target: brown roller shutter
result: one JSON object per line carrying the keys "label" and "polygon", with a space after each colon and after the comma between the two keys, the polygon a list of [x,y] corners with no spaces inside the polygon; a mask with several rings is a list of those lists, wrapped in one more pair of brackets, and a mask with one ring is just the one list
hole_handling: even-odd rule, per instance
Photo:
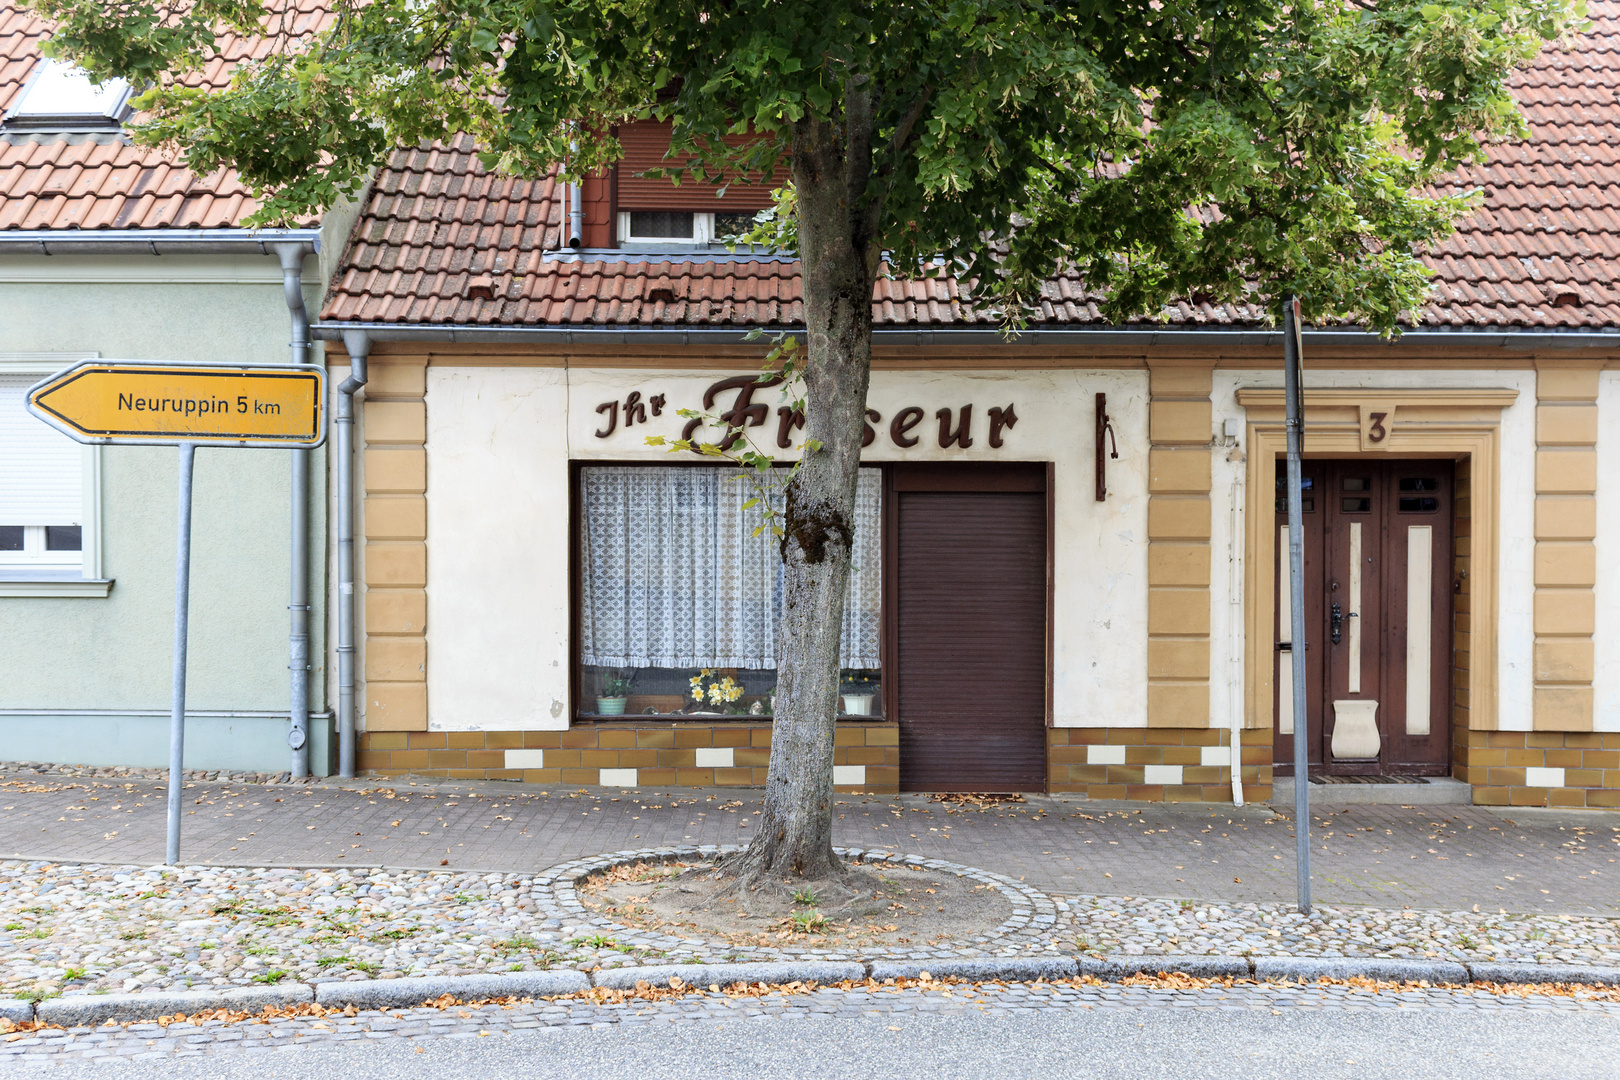
{"label": "brown roller shutter", "polygon": [[1001,490],[940,490],[952,486],[979,487],[967,469],[954,476],[931,469],[910,479],[897,472],[893,494],[896,504],[896,655],[901,786],[905,790],[954,791],[1040,791],[1046,784],[1045,715],[1047,668],[1047,504],[1044,468],[1038,475],[1038,491],[1032,477],[985,477]]}
{"label": "brown roller shutter", "polygon": [[[678,187],[670,179],[642,177],[641,173],[650,168],[669,167],[673,162],[665,160],[671,125],[666,122],[645,121],[621,126],[616,133],[625,154],[617,166],[617,206],[619,210],[651,210],[748,212],[767,208],[773,205],[770,193],[771,185],[736,181],[727,186],[724,196],[716,197],[722,185],[698,183],[686,178]],[[780,177],[774,186],[785,184],[785,177]]]}

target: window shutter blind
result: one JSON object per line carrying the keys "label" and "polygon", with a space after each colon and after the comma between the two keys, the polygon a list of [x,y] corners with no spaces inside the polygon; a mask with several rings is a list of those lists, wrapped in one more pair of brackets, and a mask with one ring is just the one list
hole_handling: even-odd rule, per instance
{"label": "window shutter blind", "polygon": [[[617,184],[617,209],[622,210],[655,210],[709,212],[753,212],[772,207],[771,188],[786,183],[785,173],[778,172],[774,185],[734,182],[726,187],[724,196],[719,196],[720,185],[699,183],[688,177],[678,187],[669,179],[655,179],[638,175],[647,169],[672,166],[676,162],[664,160],[669,144],[671,124],[667,122],[643,121],[620,126],[617,133],[624,155],[618,165]],[[725,140],[735,146],[745,141],[743,136],[733,136]]]}
{"label": "window shutter blind", "polygon": [[26,390],[38,377],[0,375],[0,525],[32,525],[45,526],[82,525],[83,490],[82,453],[78,444],[27,412],[25,405]]}

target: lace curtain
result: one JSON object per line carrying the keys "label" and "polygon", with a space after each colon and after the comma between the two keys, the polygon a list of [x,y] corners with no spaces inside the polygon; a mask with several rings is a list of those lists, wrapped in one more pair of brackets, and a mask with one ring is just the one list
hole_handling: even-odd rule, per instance
{"label": "lace curtain", "polygon": [[[782,602],[782,573],[777,540],[768,529],[753,535],[765,519],[760,508],[741,509],[756,491],[735,469],[691,467],[588,467],[581,470],[581,630],[583,663],[593,666],[683,668],[701,667],[774,668],[776,633]],[[862,469],[857,489],[853,561],[841,642],[841,667],[879,667],[881,579],[880,537],[881,481],[877,469]]]}

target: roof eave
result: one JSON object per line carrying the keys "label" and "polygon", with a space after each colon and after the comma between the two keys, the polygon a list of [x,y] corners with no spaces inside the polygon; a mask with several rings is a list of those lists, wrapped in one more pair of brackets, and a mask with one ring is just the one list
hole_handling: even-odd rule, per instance
{"label": "roof eave", "polygon": [[[311,328],[315,338],[339,341],[345,331],[361,331],[376,341],[488,344],[530,342],[538,344],[651,344],[696,345],[736,344],[784,332],[803,333],[803,327],[539,327],[320,321]],[[1281,329],[1201,329],[1089,327],[1085,328],[1032,328],[1009,334],[986,328],[874,328],[874,343],[889,345],[1056,345],[1127,346],[1135,348],[1195,347],[1280,348],[1283,338]],[[1487,330],[1411,329],[1390,340],[1370,331],[1307,327],[1303,334],[1309,344],[1324,347],[1407,347],[1447,345],[1514,350],[1620,348],[1620,328],[1604,330],[1536,330],[1503,328]]]}
{"label": "roof eave", "polygon": [[274,254],[272,244],[305,243],[320,251],[320,229],[263,229],[219,228],[212,229],[46,230],[0,231],[0,253],[52,255],[85,254]]}

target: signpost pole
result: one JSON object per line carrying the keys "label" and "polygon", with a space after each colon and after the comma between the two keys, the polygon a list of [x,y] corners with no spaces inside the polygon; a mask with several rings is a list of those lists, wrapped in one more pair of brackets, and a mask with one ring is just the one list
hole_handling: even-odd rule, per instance
{"label": "signpost pole", "polygon": [[187,655],[194,444],[183,442],[179,444],[179,511],[178,515],[172,700],[168,786],[166,864],[175,865],[179,863],[181,815],[181,777],[183,764]]}
{"label": "signpost pole", "polygon": [[1294,769],[1297,886],[1299,911],[1308,915],[1311,909],[1309,784],[1306,641],[1301,460],[1302,430],[1301,383],[1301,349],[1298,299],[1291,295],[1286,298],[1284,308],[1284,346],[1286,417],[1286,478],[1291,592],[1287,600],[1290,606],[1294,735],[1293,757]]}

